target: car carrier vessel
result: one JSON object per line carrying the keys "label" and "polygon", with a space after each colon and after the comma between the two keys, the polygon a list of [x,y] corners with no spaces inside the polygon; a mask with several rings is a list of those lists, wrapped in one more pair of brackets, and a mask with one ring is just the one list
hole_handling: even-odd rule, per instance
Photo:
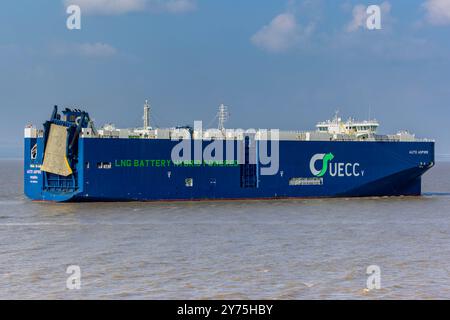
{"label": "car carrier vessel", "polygon": [[143,127],[132,129],[119,129],[112,125],[106,125],[97,130],[88,113],[82,110],[65,108],[60,114],[56,105],[50,118],[40,129],[30,125],[25,128],[24,159],[24,192],[30,199],[55,202],[110,201],[202,200],[219,199],[262,199],[324,197],[413,196],[421,195],[421,176],[434,165],[434,141],[416,138],[413,134],[404,131],[389,135],[376,134],[379,124],[376,120],[360,121],[349,119],[344,121],[337,115],[331,120],[319,123],[314,131],[242,130],[226,129],[224,125],[228,115],[226,106],[220,105],[218,116],[219,128],[204,130],[198,124],[193,127],[155,128],[150,125],[150,105],[145,102]]}

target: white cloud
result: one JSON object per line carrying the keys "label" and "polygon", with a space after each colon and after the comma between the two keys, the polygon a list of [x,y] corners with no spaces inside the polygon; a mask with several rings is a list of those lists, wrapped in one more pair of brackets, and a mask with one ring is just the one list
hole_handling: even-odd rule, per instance
{"label": "white cloud", "polygon": [[66,6],[74,4],[79,5],[83,15],[83,13],[95,15],[117,15],[135,12],[146,11],[176,13],[182,13],[192,11],[196,9],[196,0],[63,0]]}
{"label": "white cloud", "polygon": [[96,43],[87,43],[65,44],[60,44],[52,46],[52,52],[57,55],[77,55],[81,56],[98,58],[103,57],[109,57],[117,54],[117,49],[110,45],[105,43],[98,42]]}
{"label": "white cloud", "polygon": [[139,11],[144,10],[146,2],[145,0],[65,0],[64,2],[66,6],[72,5],[76,5],[80,6],[82,14],[84,13],[89,14],[100,14],[113,15]]}
{"label": "white cloud", "polygon": [[437,25],[450,25],[450,0],[426,0],[423,5],[426,11],[426,19],[430,24]]}
{"label": "white cloud", "polygon": [[83,43],[76,46],[76,48],[79,54],[84,56],[93,57],[103,57],[112,56],[116,54],[117,53],[117,49],[108,44],[104,43],[96,42],[98,43]]}
{"label": "white cloud", "polygon": [[159,3],[156,7],[160,6],[160,10],[165,11],[172,13],[182,13],[186,12],[193,11],[196,9],[196,2],[192,0],[169,0],[165,1],[156,1]]}
{"label": "white cloud", "polygon": [[269,24],[265,26],[256,33],[251,38],[252,43],[259,47],[271,52],[283,52],[288,50],[295,46],[312,32],[313,26],[311,25],[305,28],[298,24],[295,15],[287,12],[277,15]]}
{"label": "white cloud", "polygon": [[[366,28],[366,23],[368,16],[366,11],[368,6],[360,4],[354,7],[352,11],[352,19],[347,26],[346,29],[349,32],[354,32],[362,28],[362,29]],[[391,4],[386,1],[380,5],[381,13],[381,17],[383,25],[389,20],[389,16],[391,9]]]}
{"label": "white cloud", "polygon": [[356,5],[353,9],[352,13],[353,17],[352,21],[347,25],[347,31],[350,32],[356,31],[360,28],[364,28],[364,27],[366,23],[367,15],[366,11],[366,7],[367,6],[359,4],[361,5]]}

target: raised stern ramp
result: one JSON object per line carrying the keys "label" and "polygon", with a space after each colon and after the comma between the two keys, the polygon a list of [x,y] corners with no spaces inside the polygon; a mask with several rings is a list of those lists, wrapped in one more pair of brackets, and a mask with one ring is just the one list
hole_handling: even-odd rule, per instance
{"label": "raised stern ramp", "polygon": [[60,176],[67,177],[74,173],[73,172],[69,164],[67,157],[67,146],[68,136],[67,127],[54,124],[51,124],[47,143],[44,155],[44,159],[43,164],[41,170],[46,172],[55,174]]}

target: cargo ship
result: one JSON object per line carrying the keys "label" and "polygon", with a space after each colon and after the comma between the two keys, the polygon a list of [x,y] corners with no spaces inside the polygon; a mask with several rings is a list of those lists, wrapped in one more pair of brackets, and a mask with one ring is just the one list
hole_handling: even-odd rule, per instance
{"label": "cargo ship", "polygon": [[227,106],[221,105],[216,116],[218,124],[216,128],[204,130],[197,121],[193,126],[184,126],[169,128],[158,128],[151,125],[151,108],[147,101],[144,106],[143,127],[131,129],[119,129],[109,124],[97,129],[88,112],[72,108],[66,108],[60,113],[56,105],[49,120],[40,129],[30,125],[24,129],[24,192],[31,200],[60,202],[157,201],[308,198],[343,197],[421,196],[421,176],[434,165],[434,141],[416,138],[414,134],[404,131],[393,134],[377,134],[379,123],[375,120],[357,121],[353,119],[342,120],[337,113],[331,120],[318,123],[313,131],[288,131],[256,129],[242,130],[224,128],[228,117]]}

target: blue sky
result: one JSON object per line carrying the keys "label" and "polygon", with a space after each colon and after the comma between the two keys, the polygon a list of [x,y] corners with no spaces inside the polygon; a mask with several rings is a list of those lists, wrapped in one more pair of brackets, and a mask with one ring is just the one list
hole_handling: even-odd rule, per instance
{"label": "blue sky", "polygon": [[[333,1],[329,0],[248,0],[244,1],[208,0],[23,0],[19,1],[2,1],[0,17],[0,95],[2,118],[0,130],[0,157],[21,157],[23,128],[28,123],[40,125],[50,116],[52,105],[79,106],[88,110],[98,126],[111,121],[121,128],[141,125],[143,101],[150,98],[157,125],[164,127],[203,120],[206,125],[213,119],[219,104],[224,103],[230,107],[231,117],[227,125],[231,127],[250,128],[312,129],[316,122],[330,118],[338,108],[343,117],[367,118],[369,113],[381,122],[380,132],[392,133],[405,128],[420,136],[436,139],[438,154],[450,154],[450,33],[450,0]],[[364,8],[373,3],[382,7],[382,30],[369,30],[365,28]],[[82,30],[67,30],[66,25],[66,6],[73,3],[81,5]]]}

